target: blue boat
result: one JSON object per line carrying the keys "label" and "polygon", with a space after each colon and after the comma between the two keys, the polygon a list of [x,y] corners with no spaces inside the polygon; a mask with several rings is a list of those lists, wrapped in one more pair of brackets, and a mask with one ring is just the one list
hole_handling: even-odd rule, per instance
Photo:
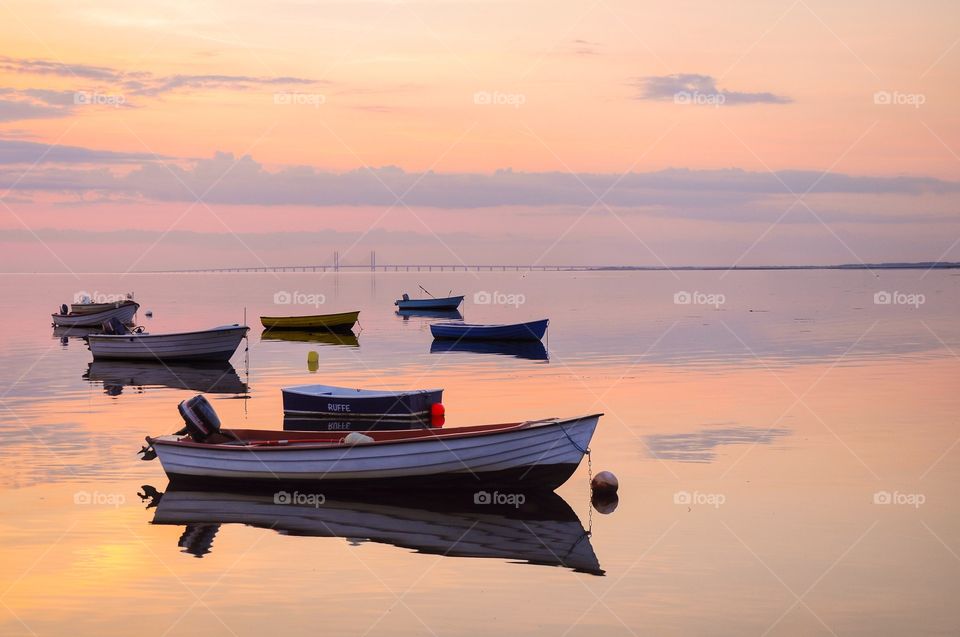
{"label": "blue boat", "polygon": [[458,322],[450,322],[434,323],[430,327],[434,339],[518,341],[537,341],[542,339],[548,326],[548,319],[544,319],[525,323],[513,324],[491,324],[487,325]]}
{"label": "blue boat", "polygon": [[366,390],[324,385],[304,385],[282,388],[283,411],[286,416],[317,417],[340,417],[352,419],[381,419],[385,417],[404,418],[430,418],[432,405],[442,402],[442,389],[396,391],[392,390]]}
{"label": "blue boat", "polygon": [[402,298],[395,301],[395,305],[401,310],[457,310],[465,296],[457,296],[437,298],[433,297],[429,298],[411,299],[408,294],[403,294]]}

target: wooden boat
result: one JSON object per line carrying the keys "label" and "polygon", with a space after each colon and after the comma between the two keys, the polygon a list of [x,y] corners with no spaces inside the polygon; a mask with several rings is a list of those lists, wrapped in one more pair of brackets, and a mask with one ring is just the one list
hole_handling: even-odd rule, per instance
{"label": "wooden boat", "polygon": [[556,489],[573,474],[587,450],[601,414],[562,419],[554,419],[443,429],[425,429],[390,431],[371,431],[361,434],[373,440],[354,444],[348,442],[341,432],[304,432],[240,429],[221,430],[218,418],[202,395],[179,404],[187,435],[176,434],[147,438],[149,453],[156,453],[171,482],[195,482],[206,485],[218,482],[262,482],[270,485],[308,483],[329,493],[337,489],[464,489],[473,490],[508,489],[524,493]]}
{"label": "wooden boat", "polygon": [[264,329],[261,334],[261,341],[280,341],[314,343],[333,346],[354,347],[359,347],[358,337],[351,332],[342,333],[327,331],[307,331],[286,329],[282,330]]}
{"label": "wooden boat", "polygon": [[438,339],[431,342],[430,354],[453,352],[459,352],[484,355],[489,354],[507,356],[522,359],[537,361],[549,361],[548,352],[541,341],[530,341],[460,340]]}
{"label": "wooden boat", "polygon": [[335,332],[344,332],[351,331],[358,319],[359,311],[332,314],[301,316],[275,317],[261,316],[261,322],[264,327],[270,330],[325,330]]}
{"label": "wooden boat", "polygon": [[108,360],[95,360],[89,364],[83,378],[89,382],[102,384],[105,393],[112,396],[120,395],[126,387],[141,390],[145,388],[169,388],[216,394],[245,394],[248,390],[247,384],[242,381],[234,367],[228,362],[175,362]]}
{"label": "wooden boat", "polygon": [[408,294],[404,294],[402,298],[395,301],[395,305],[401,310],[456,310],[463,301],[464,296],[457,296],[437,298],[433,297],[429,298],[411,299]]}
{"label": "wooden boat", "polygon": [[308,416],[313,417],[342,416],[353,418],[381,418],[387,416],[398,418],[429,417],[433,405],[442,403],[442,389],[416,390],[367,390],[315,384],[281,388],[284,415]]}
{"label": "wooden boat", "polygon": [[163,494],[158,493],[152,524],[186,526],[177,543],[186,553],[200,558],[213,550],[213,541],[223,525],[240,524],[300,537],[349,538],[352,542],[373,542],[431,555],[496,559],[521,564],[559,567],[600,576],[604,574],[590,541],[590,537],[575,513],[559,495],[550,492],[532,495],[519,505],[475,504],[472,498],[421,497],[417,494],[372,499],[324,497],[322,506],[294,500],[293,494],[271,492],[188,490],[173,486]]}
{"label": "wooden boat", "polygon": [[247,326],[234,324],[199,331],[159,334],[139,333],[111,334],[90,334],[87,340],[94,359],[160,360],[164,361],[183,360],[229,361],[249,329]]}
{"label": "wooden boat", "polygon": [[86,302],[74,303],[70,305],[70,313],[79,315],[84,314],[90,314],[103,311],[117,306],[122,303],[132,301],[132,296],[129,296],[125,301],[121,301],[105,303]]}
{"label": "wooden boat", "polygon": [[542,339],[549,323],[548,319],[516,324],[472,324],[461,322],[445,322],[430,324],[431,333],[435,339],[476,340],[521,341],[538,341]]}
{"label": "wooden boat", "polygon": [[109,304],[109,307],[101,311],[77,314],[70,312],[65,312],[66,306],[62,307],[60,313],[52,314],[53,325],[57,327],[98,327],[103,323],[115,319],[126,325],[129,325],[140,306],[135,301],[126,301],[114,304]]}

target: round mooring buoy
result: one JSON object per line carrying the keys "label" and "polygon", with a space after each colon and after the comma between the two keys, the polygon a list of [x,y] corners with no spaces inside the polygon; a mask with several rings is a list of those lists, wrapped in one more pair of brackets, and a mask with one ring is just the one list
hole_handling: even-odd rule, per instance
{"label": "round mooring buoy", "polygon": [[314,372],[318,370],[318,366],[319,358],[318,352],[312,350],[308,352],[307,359],[307,366],[309,371]]}
{"label": "round mooring buoy", "polygon": [[591,485],[592,491],[596,494],[615,494],[618,490],[619,484],[615,475],[608,471],[601,471],[592,478]]}

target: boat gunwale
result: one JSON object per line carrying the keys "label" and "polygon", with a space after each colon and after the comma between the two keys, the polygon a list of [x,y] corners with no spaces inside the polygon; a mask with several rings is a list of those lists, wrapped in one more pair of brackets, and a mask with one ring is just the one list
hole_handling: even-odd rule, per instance
{"label": "boat gunwale", "polygon": [[219,326],[202,330],[191,331],[187,332],[141,333],[115,334],[94,334],[88,335],[88,338],[109,340],[118,339],[125,339],[133,337],[140,339],[149,338],[161,338],[179,336],[189,336],[201,334],[220,333],[224,333],[242,330],[249,331],[251,327],[242,325],[233,325],[229,326]]}
{"label": "boat gunwale", "polygon": [[241,429],[225,429],[231,432],[253,432],[275,434],[287,434],[286,438],[278,436],[277,441],[286,440],[289,444],[235,445],[219,443],[205,443],[184,439],[171,440],[166,436],[145,438],[149,444],[212,450],[224,450],[246,452],[272,451],[349,449],[355,446],[367,448],[374,446],[443,441],[450,439],[454,440],[513,433],[524,430],[559,426],[593,418],[600,419],[604,414],[600,412],[576,417],[559,419],[550,418],[539,420],[460,427],[446,430],[429,429],[391,430],[372,432],[378,435],[386,435],[390,438],[360,445],[342,445],[338,438],[332,435],[330,443],[312,443],[296,444],[288,435],[292,433],[313,434],[335,434],[343,432],[303,432]]}
{"label": "boat gunwale", "polygon": [[490,324],[472,323],[468,323],[461,321],[448,321],[431,323],[431,327],[481,328],[515,328],[544,323],[549,323],[549,319],[539,319],[537,320],[528,321],[517,323]]}
{"label": "boat gunwale", "polygon": [[283,316],[260,316],[261,325],[268,328],[276,328],[276,325],[266,325],[265,321],[278,322],[312,320],[322,319],[327,320],[332,320],[342,318],[345,320],[349,317],[353,317],[355,323],[361,310],[355,311],[325,314],[305,315]]}

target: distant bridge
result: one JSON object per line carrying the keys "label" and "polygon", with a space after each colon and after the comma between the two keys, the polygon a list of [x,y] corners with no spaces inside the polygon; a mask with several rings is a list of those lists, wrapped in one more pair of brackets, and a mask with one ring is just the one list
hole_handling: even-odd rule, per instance
{"label": "distant bridge", "polygon": [[657,269],[664,270],[668,268],[625,268],[598,266],[568,265],[523,265],[481,264],[382,264],[372,265],[321,264],[313,265],[262,266],[219,268],[197,268],[181,270],[164,270],[155,272],[170,273],[229,273],[242,272],[246,273],[261,272],[326,272],[355,271],[384,272],[423,271],[430,272],[459,271],[463,272],[474,271],[585,271],[615,269]]}

